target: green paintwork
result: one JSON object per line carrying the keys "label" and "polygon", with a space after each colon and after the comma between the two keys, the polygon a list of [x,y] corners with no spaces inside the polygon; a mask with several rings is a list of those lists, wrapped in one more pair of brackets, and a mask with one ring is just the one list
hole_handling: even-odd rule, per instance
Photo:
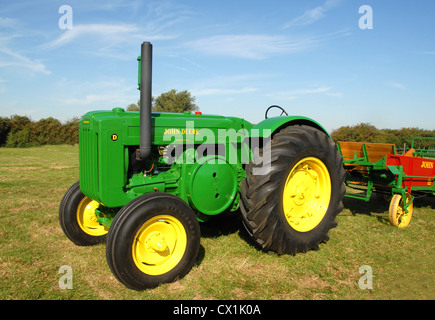
{"label": "green paintwork", "polygon": [[83,193],[101,204],[98,217],[100,223],[108,226],[113,218],[115,211],[140,195],[156,191],[171,193],[181,198],[195,210],[198,220],[205,221],[211,216],[227,211],[237,210],[240,199],[240,183],[245,177],[244,164],[248,163],[252,156],[249,142],[255,138],[268,138],[275,131],[288,124],[308,124],[325,131],[319,124],[306,117],[289,117],[269,118],[254,126],[249,122],[240,118],[197,114],[187,112],[179,114],[171,113],[152,113],[152,140],[153,150],[143,169],[136,170],[133,164],[135,151],[139,146],[140,126],[139,112],[128,112],[121,108],[116,108],[108,111],[93,111],[84,115],[80,122],[79,133],[80,157],[80,187]]}
{"label": "green paintwork", "polygon": [[[386,187],[389,190],[396,186],[395,176],[394,173],[386,168],[386,156],[375,162],[370,161],[365,143],[362,146],[363,156],[359,157],[355,154],[352,159],[344,159],[342,163],[346,166],[362,166],[366,170],[355,176],[351,174],[346,175],[345,182],[347,186],[359,190],[364,185],[366,186],[365,193],[361,193],[347,192],[345,196],[349,198],[359,199],[368,202],[371,198],[375,185]],[[340,142],[338,142],[337,147],[340,153],[343,154],[341,148]],[[395,147],[392,153],[396,154]]]}
{"label": "green paintwork", "polygon": [[254,138],[260,137],[263,138],[268,138],[272,133],[281,128],[285,126],[292,125],[306,125],[314,127],[324,132],[329,135],[327,131],[317,122],[307,117],[299,116],[285,116],[281,117],[272,117],[264,120],[254,126],[249,132],[249,137]]}
{"label": "green paintwork", "polygon": [[198,211],[208,215],[215,215],[220,213],[227,209],[233,202],[236,197],[238,189],[238,176],[235,167],[228,163],[224,157],[206,156],[198,161],[191,170],[191,179],[188,185],[188,196],[193,207]]}
{"label": "green paintwork", "polygon": [[[120,108],[116,108],[111,111],[93,111],[84,115],[80,122],[80,177],[81,189],[84,194],[108,207],[120,207],[143,193],[153,192],[155,187],[160,191],[164,191],[169,188],[178,189],[182,165],[176,163],[169,167],[163,168],[158,175],[148,175],[138,174],[128,177],[129,161],[130,153],[134,151],[139,144],[140,123],[138,112],[126,112]],[[253,125],[242,119],[229,117],[196,115],[189,112],[184,114],[158,113],[152,113],[152,137],[153,145],[186,145],[191,147],[205,143],[213,146],[220,144],[223,153],[229,158],[240,152],[244,134]],[[195,161],[186,159],[186,166],[193,166]],[[198,190],[198,179],[191,187]],[[234,166],[240,166],[240,162],[236,158]],[[234,169],[234,176],[238,175],[238,169]],[[186,181],[186,188],[192,184]],[[188,201],[185,195],[180,196]]]}

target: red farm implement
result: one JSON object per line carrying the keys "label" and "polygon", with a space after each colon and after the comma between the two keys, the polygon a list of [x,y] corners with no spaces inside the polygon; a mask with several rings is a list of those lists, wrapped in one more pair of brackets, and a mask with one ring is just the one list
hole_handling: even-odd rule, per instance
{"label": "red farm implement", "polygon": [[343,162],[346,173],[345,183],[348,188],[358,190],[363,193],[347,192],[346,197],[354,198],[369,201],[373,193],[392,195],[389,208],[389,220],[392,225],[401,228],[407,227],[411,219],[413,210],[413,203],[416,196],[431,194],[435,194],[435,148],[431,145],[435,144],[435,137],[417,137],[412,140],[411,148],[402,155],[397,154],[395,144],[356,142],[338,142],[338,147],[343,157]]}

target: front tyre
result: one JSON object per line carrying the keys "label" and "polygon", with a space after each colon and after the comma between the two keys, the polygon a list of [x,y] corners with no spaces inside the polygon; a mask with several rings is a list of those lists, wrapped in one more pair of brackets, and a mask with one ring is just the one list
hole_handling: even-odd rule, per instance
{"label": "front tyre", "polygon": [[97,222],[97,216],[94,212],[101,206],[98,202],[87,197],[81,192],[79,182],[75,182],[68,190],[63,197],[59,207],[59,223],[65,235],[76,245],[85,246],[93,245],[104,242],[109,229]]}
{"label": "front tyre", "polygon": [[155,287],[162,283],[173,282],[187,274],[195,262],[200,248],[200,231],[199,224],[193,211],[182,199],[170,194],[157,192],[141,196],[130,202],[119,211],[112,222],[107,239],[106,256],[109,267],[116,278],[127,287],[136,290],[143,290]]}
{"label": "front tyre", "polygon": [[265,251],[271,251],[280,254],[293,254],[319,248],[319,243],[329,241],[328,231],[337,226],[336,216],[343,208],[342,200],[345,193],[344,179],[345,173],[342,162],[342,158],[333,141],[323,132],[315,128],[303,125],[285,127],[275,134],[271,140],[270,157],[270,163],[255,164],[251,162],[246,166],[246,179],[242,181],[241,187],[242,195],[241,210],[244,224],[248,232],[259,246]]}

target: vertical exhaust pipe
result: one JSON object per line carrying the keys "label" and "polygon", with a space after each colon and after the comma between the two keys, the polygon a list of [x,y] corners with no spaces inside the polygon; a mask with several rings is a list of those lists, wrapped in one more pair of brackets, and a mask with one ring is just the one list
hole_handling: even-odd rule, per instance
{"label": "vertical exhaust pipe", "polygon": [[152,82],[152,44],[149,42],[143,42],[141,46],[141,59],[140,64],[141,68],[140,77],[140,149],[138,149],[136,154],[137,160],[144,160],[149,157],[151,150],[151,116]]}

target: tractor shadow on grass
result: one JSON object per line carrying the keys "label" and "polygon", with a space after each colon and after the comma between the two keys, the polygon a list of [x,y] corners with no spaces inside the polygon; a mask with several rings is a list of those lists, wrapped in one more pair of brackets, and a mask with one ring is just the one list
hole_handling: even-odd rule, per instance
{"label": "tractor shadow on grass", "polygon": [[[245,228],[243,224],[240,209],[229,213],[224,213],[214,216],[209,220],[205,222],[200,223],[201,233],[201,238],[216,239],[222,236],[227,236],[238,233],[238,236],[243,240],[250,246],[258,250],[260,250],[258,246],[248,233]],[[201,244],[195,266],[199,266],[204,258],[206,253],[204,248]]]}
{"label": "tractor shadow on grass", "polygon": [[389,202],[374,196],[367,202],[362,200],[344,197],[343,202],[344,208],[341,215],[346,215],[346,211],[350,211],[352,216],[361,215],[366,215],[374,217],[380,222],[384,224],[389,224],[388,212],[389,206]]}
{"label": "tractor shadow on grass", "polygon": [[233,234],[240,230],[244,228],[243,224],[241,220],[241,214],[238,209],[237,211],[230,213],[223,213],[212,217],[206,222],[200,223],[201,231],[201,237],[210,238],[216,238]]}
{"label": "tractor shadow on grass", "polygon": [[[256,242],[252,238],[246,230],[243,224],[240,210],[230,213],[223,213],[213,217],[207,222],[200,223],[201,233],[201,238],[216,239],[222,236],[228,236],[237,233],[240,238],[253,248],[257,250],[262,251]],[[386,225],[390,225],[388,215],[389,205],[389,201],[379,196],[373,195],[370,201],[366,202],[362,200],[349,198],[345,197],[343,201],[344,208],[340,215],[349,215],[349,211],[352,216],[361,215],[366,215],[375,218],[381,223]],[[429,196],[416,198],[414,202],[414,208],[420,208],[429,207],[435,210],[435,197],[431,195],[427,195]],[[206,253],[204,248],[201,244],[195,266],[199,266],[204,258]]]}
{"label": "tractor shadow on grass", "polygon": [[242,214],[238,208],[235,212],[223,213],[219,215],[212,217],[208,222],[200,224],[201,226],[202,237],[209,238],[217,238],[222,236],[226,236],[237,233],[239,237],[252,247],[260,249],[257,243],[253,240],[251,236],[246,229],[242,221]]}

